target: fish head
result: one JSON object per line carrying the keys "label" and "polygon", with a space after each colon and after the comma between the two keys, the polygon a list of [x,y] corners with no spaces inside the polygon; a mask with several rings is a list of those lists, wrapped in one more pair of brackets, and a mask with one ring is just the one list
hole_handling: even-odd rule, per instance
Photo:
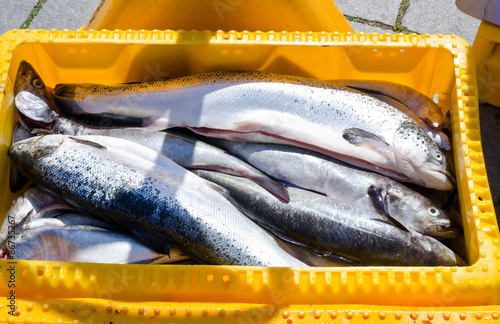
{"label": "fish head", "polygon": [[22,61],[18,69],[14,86],[15,105],[20,115],[19,121],[30,131],[34,128],[43,128],[47,129],[47,124],[49,125],[58,119],[55,103],[52,95],[48,90],[45,84],[39,75],[30,63]]}
{"label": "fish head", "polygon": [[422,128],[416,124],[407,123],[400,126],[395,133],[394,144],[394,153],[397,164],[402,173],[408,176],[411,182],[430,188],[441,190],[450,190],[454,187],[455,181],[450,169],[449,165],[444,154]]}
{"label": "fish head", "polygon": [[403,187],[399,188],[393,186],[390,190],[390,195],[387,195],[388,203],[386,203],[389,214],[398,219],[404,220],[403,224],[410,224],[415,227],[410,228],[420,233],[440,239],[450,238],[458,236],[460,233],[459,227],[452,221],[447,213],[438,207],[429,199],[415,192]]}
{"label": "fish head", "polygon": [[29,174],[34,165],[42,158],[56,151],[61,146],[65,139],[65,135],[44,135],[42,136],[29,138],[13,144],[9,150],[8,154],[18,169],[26,175]]}

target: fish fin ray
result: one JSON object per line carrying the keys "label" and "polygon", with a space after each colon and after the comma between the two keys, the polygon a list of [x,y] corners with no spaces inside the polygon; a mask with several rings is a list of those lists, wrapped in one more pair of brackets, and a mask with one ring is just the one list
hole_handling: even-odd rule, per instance
{"label": "fish fin ray", "polygon": [[104,146],[95,142],[90,141],[81,139],[73,136],[69,136],[70,139],[78,143],[90,146],[103,150],[107,150],[108,149]]}
{"label": "fish fin ray", "polygon": [[385,217],[387,217],[388,221],[384,221],[380,219],[374,219],[374,220],[392,225],[406,232],[411,232],[405,225],[390,215],[388,214],[384,214]]}
{"label": "fish fin ray", "polygon": [[381,190],[382,191],[380,187],[370,186],[368,189],[367,193],[373,206],[378,210],[382,212],[387,214],[387,211],[385,207],[384,200],[381,194]]}
{"label": "fish fin ray", "polygon": [[410,230],[403,224],[390,215],[385,207],[384,200],[381,193],[382,189],[379,187],[371,186],[368,190],[368,195],[373,206],[378,210],[384,214],[382,215],[388,219],[386,221],[379,219],[373,219],[373,220],[393,225],[405,231],[410,232]]}
{"label": "fish fin ray", "polygon": [[366,146],[377,147],[381,146],[384,148],[389,145],[388,143],[378,136],[372,133],[356,128],[351,128],[344,130],[342,137],[351,144],[358,146]]}

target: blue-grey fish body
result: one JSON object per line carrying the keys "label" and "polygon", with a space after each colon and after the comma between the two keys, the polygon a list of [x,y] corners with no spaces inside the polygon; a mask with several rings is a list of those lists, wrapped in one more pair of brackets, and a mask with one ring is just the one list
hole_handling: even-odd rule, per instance
{"label": "blue-grey fish body", "polygon": [[320,252],[332,253],[364,265],[417,265],[450,266],[463,263],[452,251],[435,239],[413,232],[401,229],[384,221],[383,216],[372,213],[309,191],[293,187],[289,188],[290,203],[282,203],[248,180],[210,171],[196,170],[196,174],[228,189],[231,194],[231,201],[241,209],[245,214],[264,227],[275,233],[307,245]]}
{"label": "blue-grey fish body", "polygon": [[40,138],[19,142],[11,147],[9,155],[29,179],[46,190],[55,194],[68,204],[87,214],[103,217],[111,220],[132,231],[159,253],[166,253],[173,241],[182,251],[196,260],[210,264],[253,265],[270,266],[304,266],[305,264],[292,257],[281,249],[270,235],[240,212],[222,195],[203,180],[159,154],[157,160],[163,160],[161,169],[131,153],[106,148],[98,144],[83,141],[62,135],[48,135]]}
{"label": "blue-grey fish body", "polygon": [[331,197],[371,211],[379,210],[391,216],[411,230],[438,238],[455,237],[458,233],[451,223],[449,216],[430,200],[394,180],[378,174],[355,168],[323,154],[304,149],[286,145],[221,141],[219,143],[225,147],[231,152],[272,177],[299,187],[315,191]]}

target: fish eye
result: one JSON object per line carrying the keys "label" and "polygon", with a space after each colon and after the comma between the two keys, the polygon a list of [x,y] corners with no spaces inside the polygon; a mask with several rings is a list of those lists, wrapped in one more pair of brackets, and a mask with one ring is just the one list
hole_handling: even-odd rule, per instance
{"label": "fish eye", "polygon": [[435,152],[437,153],[434,153],[434,158],[438,161],[443,161],[444,156],[443,155],[443,154],[439,152]]}
{"label": "fish eye", "polygon": [[431,207],[427,209],[428,216],[429,215],[435,217],[437,217],[439,215],[439,211],[438,209],[434,207]]}
{"label": "fish eye", "polygon": [[40,78],[35,78],[32,82],[32,84],[35,88],[40,89],[43,87],[43,83]]}

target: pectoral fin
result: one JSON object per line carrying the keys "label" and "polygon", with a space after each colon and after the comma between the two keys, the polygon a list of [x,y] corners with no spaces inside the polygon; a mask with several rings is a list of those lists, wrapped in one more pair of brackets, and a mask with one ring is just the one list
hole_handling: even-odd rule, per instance
{"label": "pectoral fin", "polygon": [[380,148],[378,147],[384,148],[390,145],[381,138],[376,135],[357,128],[350,128],[343,131],[343,138],[350,143],[357,146],[364,146],[372,148]]}
{"label": "pectoral fin", "polygon": [[380,211],[386,214],[387,214],[387,211],[385,207],[384,200],[381,194],[381,190],[382,191],[380,187],[371,186],[368,190],[367,193],[373,206]]}
{"label": "pectoral fin", "polygon": [[[382,212],[388,221],[386,223],[393,225],[405,231],[409,232],[408,228],[403,224],[394,218],[390,215],[389,215],[384,203],[384,199],[382,195],[382,189],[379,187],[371,186],[367,193],[373,206],[378,210]],[[378,219],[374,219],[377,221],[383,221]]]}
{"label": "pectoral fin", "polygon": [[70,136],[69,138],[74,141],[79,143],[82,144],[94,147],[102,150],[106,150],[107,148],[104,146],[95,142],[90,141],[81,139],[76,137]]}

